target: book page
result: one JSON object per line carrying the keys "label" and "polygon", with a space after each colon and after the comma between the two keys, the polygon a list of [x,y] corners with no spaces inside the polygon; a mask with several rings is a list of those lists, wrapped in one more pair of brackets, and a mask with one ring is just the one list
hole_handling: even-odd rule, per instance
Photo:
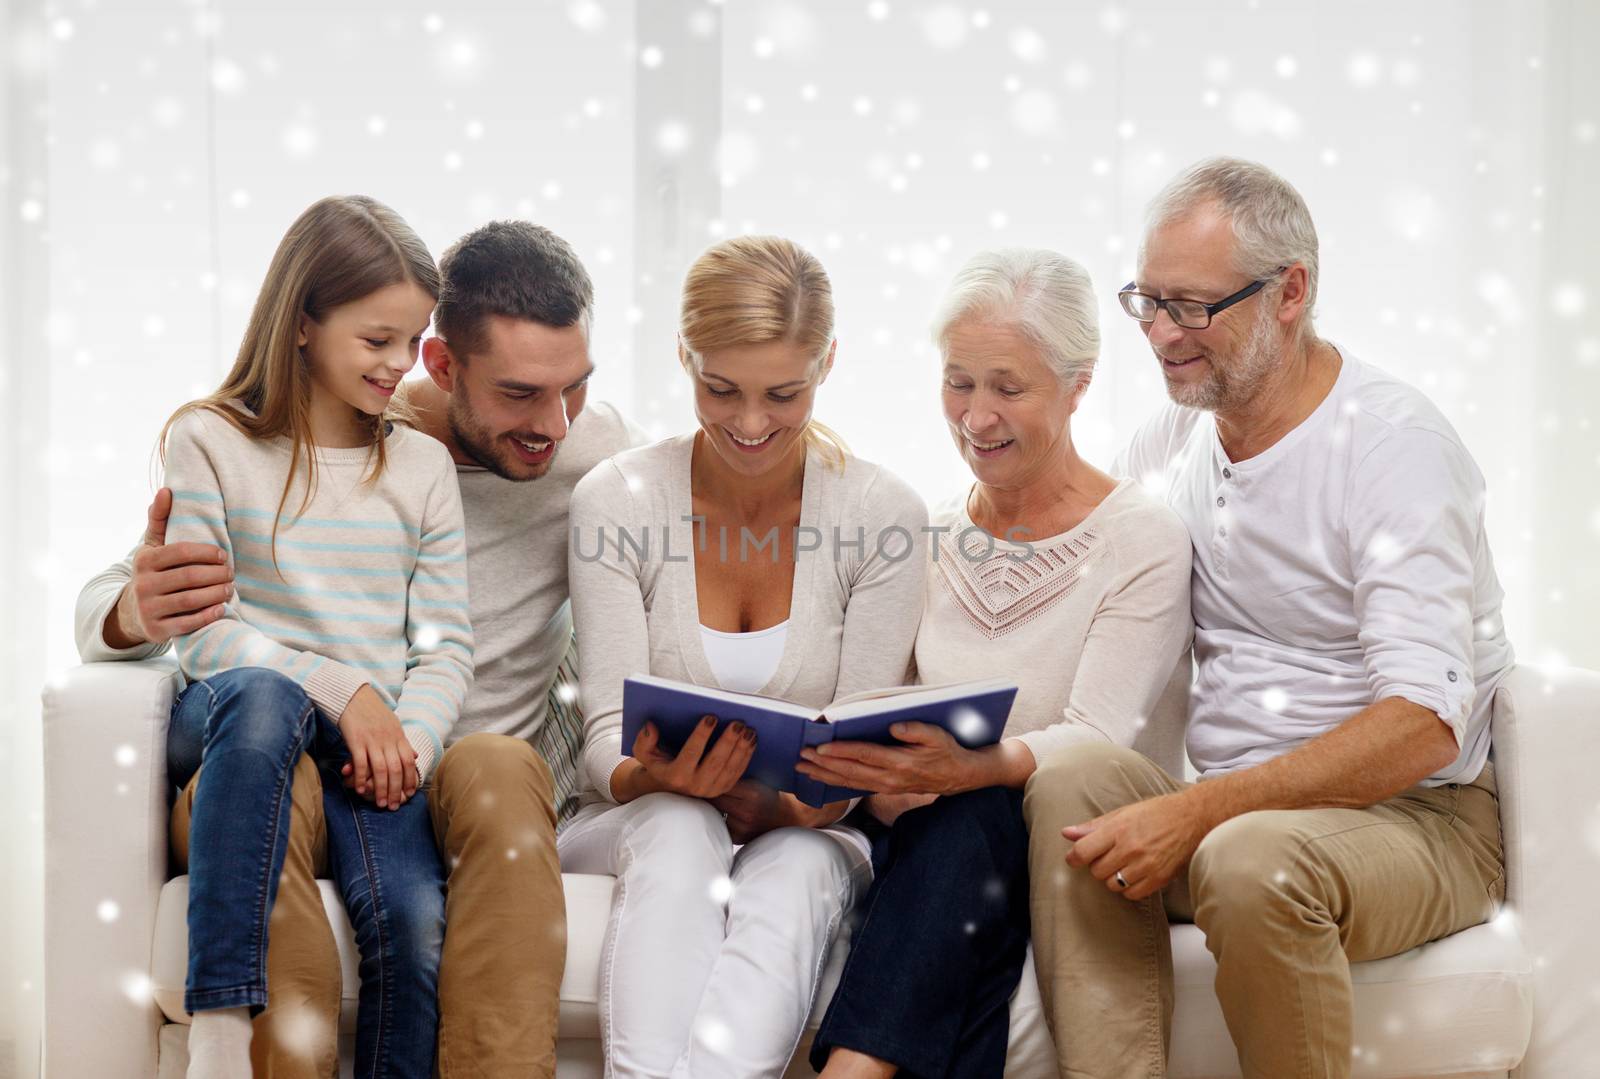
{"label": "book page", "polygon": [[830,704],[820,718],[827,722],[836,722],[892,709],[936,704],[999,689],[1014,688],[1014,683],[1004,679],[985,679],[964,682],[892,687],[849,695]]}

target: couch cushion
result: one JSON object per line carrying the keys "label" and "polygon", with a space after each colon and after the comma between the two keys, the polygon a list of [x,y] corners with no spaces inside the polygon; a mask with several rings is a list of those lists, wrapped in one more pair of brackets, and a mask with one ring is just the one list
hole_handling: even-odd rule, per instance
{"label": "couch cushion", "polygon": [[[1502,1072],[1518,1064],[1527,1046],[1532,1022],[1531,963],[1518,938],[1511,914],[1504,913],[1492,923],[1467,930],[1390,958],[1353,965],[1355,1077],[1411,1077],[1477,1075]],[[1176,991],[1173,1037],[1174,1055],[1169,1079],[1230,1079],[1240,1072],[1213,989],[1216,967],[1199,930],[1190,924],[1172,928]]]}
{"label": "couch cushion", "polygon": [[[1517,1064],[1528,1043],[1531,1024],[1531,964],[1518,938],[1513,917],[1508,911],[1495,921],[1388,959],[1355,965],[1357,1077],[1469,1075],[1503,1071]],[[1173,928],[1176,1001],[1171,1079],[1223,1079],[1240,1073],[1212,987],[1216,966],[1197,927],[1182,924]],[[564,875],[568,921],[568,954],[561,992],[560,1037],[567,1039],[598,1039],[599,963],[614,883],[611,877]],[[164,886],[158,909],[152,972],[155,1002],[172,1022],[187,1023],[182,1003],[187,956],[186,931],[187,877],[178,877]],[[1052,1074],[1052,1049],[1043,1021],[1031,956],[1012,1004],[1012,1029],[1007,1074],[1031,1079]],[[331,883],[323,881],[323,897],[339,946],[344,977],[342,1030],[353,1031],[357,991],[357,960],[350,925]],[[814,1031],[837,984],[848,942],[841,940],[830,957],[809,1026]],[[810,1074],[803,1066],[789,1074]]]}

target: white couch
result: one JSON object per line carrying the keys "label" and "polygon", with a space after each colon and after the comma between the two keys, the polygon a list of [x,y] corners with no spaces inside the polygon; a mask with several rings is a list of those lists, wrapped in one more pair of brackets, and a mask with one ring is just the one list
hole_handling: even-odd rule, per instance
{"label": "white couch", "polygon": [[[1493,922],[1390,959],[1355,966],[1357,1077],[1451,1076],[1580,1079],[1600,1076],[1600,939],[1592,919],[1600,889],[1600,673],[1518,668],[1496,696],[1494,732],[1508,870],[1508,906]],[[46,827],[46,1075],[51,1079],[180,1079],[186,1062],[187,1019],[181,1006],[185,961],[185,878],[168,879],[164,738],[178,675],[166,662],[87,664],[44,692]],[[610,877],[567,876],[569,947],[561,1004],[560,1078],[584,1079],[601,1075],[596,1008],[598,958],[612,884]],[[1214,966],[1197,929],[1182,925],[1172,930],[1178,982],[1172,1077],[1186,1079],[1237,1076],[1237,1062],[1211,988]],[[1030,968],[1013,1003],[1010,1077],[1051,1079],[1056,1075]],[[353,1029],[355,959],[348,923],[326,885],[325,899],[340,936],[345,978],[345,1031]],[[825,1006],[843,956],[840,942],[814,1013],[812,1029]],[[799,1058],[789,1076],[813,1075]]]}

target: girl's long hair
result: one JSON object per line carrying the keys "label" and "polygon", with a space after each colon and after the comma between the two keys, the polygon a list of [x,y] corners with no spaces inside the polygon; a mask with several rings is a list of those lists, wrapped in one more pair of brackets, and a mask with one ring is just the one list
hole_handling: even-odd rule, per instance
{"label": "girl's long hair", "polygon": [[[824,363],[834,338],[834,308],[830,280],[817,258],[793,241],[778,236],[741,236],[720,242],[705,251],[690,267],[683,286],[679,334],[684,347],[695,356],[720,348],[782,341],[799,345],[813,356],[817,370]],[[812,418],[803,433],[804,442],[834,468],[842,468],[849,451],[839,434]]]}
{"label": "girl's long hair", "polygon": [[[334,309],[402,281],[416,284],[437,301],[441,278],[428,248],[404,220],[390,208],[367,196],[333,196],[315,202],[294,221],[275,251],[232,368],[214,393],[179,407],[162,428],[160,443],[163,462],[167,437],[173,423],[191,411],[204,410],[218,414],[243,433],[256,438],[287,437],[291,447],[291,461],[273,525],[273,538],[300,467],[306,468],[306,484],[300,512],[310,503],[317,481],[310,422],[312,383],[310,361],[297,344],[301,316],[320,322]],[[351,408],[370,435],[372,463],[367,482],[376,482],[386,465],[385,435],[390,419],[411,419],[397,396],[383,414],[372,416]]]}

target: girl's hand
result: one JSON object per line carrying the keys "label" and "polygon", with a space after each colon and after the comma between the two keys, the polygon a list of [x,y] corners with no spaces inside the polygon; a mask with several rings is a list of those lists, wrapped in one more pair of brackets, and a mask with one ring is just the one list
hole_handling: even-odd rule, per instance
{"label": "girl's hand", "polygon": [[381,808],[397,809],[417,791],[416,754],[405,737],[398,719],[368,683],[358,690],[340,717],[338,726],[352,759],[342,769],[346,785]]}
{"label": "girl's hand", "polygon": [[837,741],[803,749],[797,772],[832,785],[864,790],[880,794],[954,794],[979,786],[980,759],[977,753],[960,745],[948,731],[936,725],[917,722],[893,723],[890,733],[903,744],[895,747],[857,741]]}
{"label": "girl's hand", "polygon": [[756,733],[742,723],[735,722],[729,725],[708,751],[707,746],[716,728],[716,717],[704,716],[675,757],[660,747],[659,730],[651,723],[645,723],[634,740],[633,755],[656,789],[704,799],[714,799],[726,794],[738,784],[753,755],[756,744]]}

